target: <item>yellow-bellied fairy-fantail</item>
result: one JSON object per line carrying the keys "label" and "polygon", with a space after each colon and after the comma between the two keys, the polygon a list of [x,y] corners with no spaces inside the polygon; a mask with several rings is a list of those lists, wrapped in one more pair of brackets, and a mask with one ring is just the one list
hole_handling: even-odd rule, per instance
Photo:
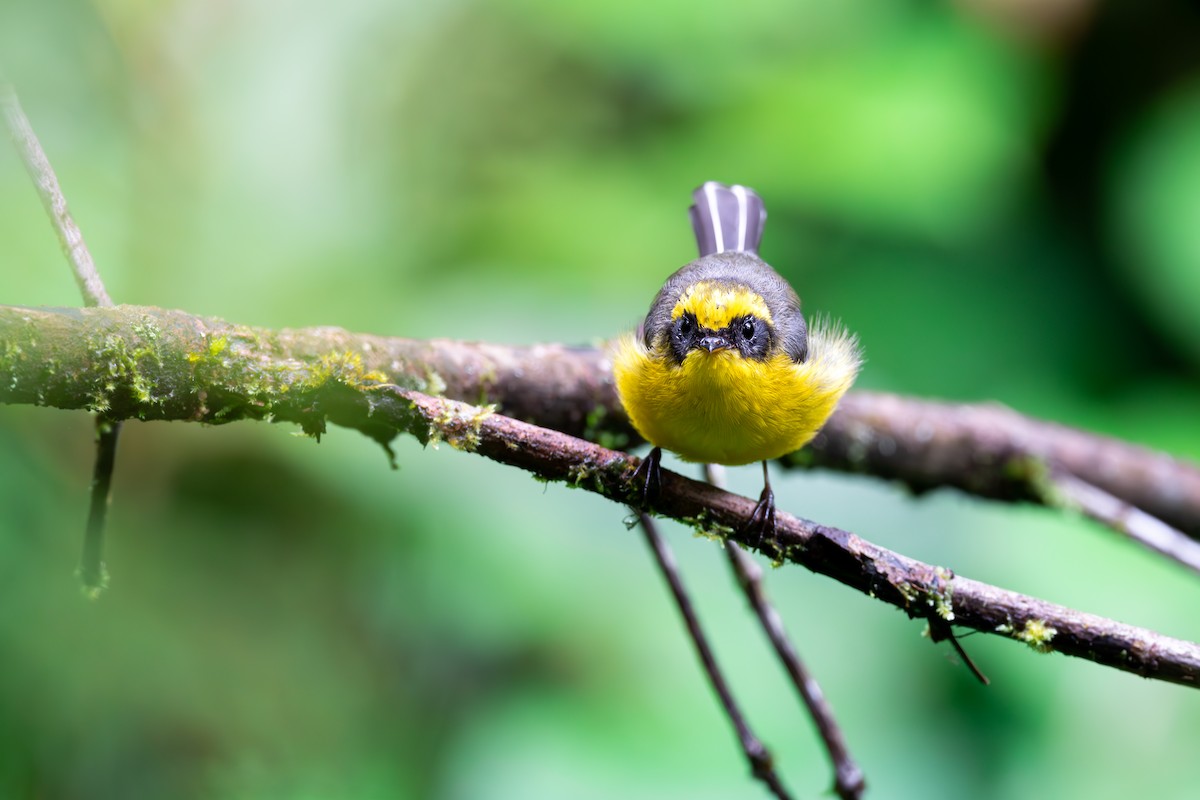
{"label": "yellow-bellied fairy-fantail", "polygon": [[690,213],[702,257],[671,274],[655,298],[639,331],[621,339],[613,356],[617,391],[635,429],[655,447],[638,472],[644,494],[655,491],[662,447],[689,461],[739,465],[762,460],[765,486],[750,523],[763,535],[775,535],[774,501],[767,473],[767,461],[798,449],[813,438],[854,380],[862,360],[856,339],[841,326],[821,319],[807,326],[797,295],[788,283],[756,254],[767,214],[760,198],[748,188],[709,182],[696,189]]}

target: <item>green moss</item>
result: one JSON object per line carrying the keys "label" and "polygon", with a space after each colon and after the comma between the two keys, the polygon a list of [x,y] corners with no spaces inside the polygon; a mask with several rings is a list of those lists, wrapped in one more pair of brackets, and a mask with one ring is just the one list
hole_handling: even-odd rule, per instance
{"label": "green moss", "polygon": [[90,394],[89,410],[102,414],[111,408],[114,394],[122,387],[126,388],[138,403],[153,403],[152,384],[142,372],[139,363],[139,358],[145,354],[118,333],[91,335],[85,343],[100,378]]}
{"label": "green moss", "polygon": [[[923,605],[931,608],[936,615],[947,622],[952,622],[955,616],[953,610],[953,572],[945,567],[934,567],[934,579],[928,583],[914,583],[903,581],[893,584],[905,600],[906,608],[912,609]],[[924,616],[924,613],[912,610],[913,616]]]}
{"label": "green moss", "polygon": [[3,344],[3,348],[0,352],[0,375],[9,375],[9,389],[16,389],[19,382],[19,365],[25,355],[24,350],[19,343],[5,340]]}
{"label": "green moss", "polygon": [[158,350],[161,330],[153,318],[144,314],[141,319],[131,326],[134,333],[141,341],[143,347],[154,353],[161,363],[161,356]]}
{"label": "green moss", "polygon": [[898,583],[894,584],[896,589],[904,599],[906,608],[913,606],[915,602],[922,594],[921,590],[905,580]]}
{"label": "green moss", "polygon": [[596,472],[592,465],[585,462],[581,462],[568,468],[568,484],[573,488],[579,487],[587,480],[596,478]]}
{"label": "green moss", "polygon": [[351,389],[360,389],[388,382],[388,377],[380,371],[366,371],[360,354],[347,351],[322,355],[316,364],[310,369],[307,377],[301,383],[301,388],[309,390],[320,389],[329,382],[334,381]]}
{"label": "green moss", "polygon": [[805,549],[805,545],[799,541],[778,549],[777,557],[772,560],[771,564],[773,568],[779,568],[790,562],[796,562]]}
{"label": "green moss", "polygon": [[1045,620],[1037,619],[1028,619],[1021,630],[1012,632],[1012,637],[1025,643],[1038,652],[1046,653],[1051,652],[1053,648],[1050,643],[1057,633],[1056,629],[1048,625]]}
{"label": "green moss", "polygon": [[926,602],[933,607],[936,614],[942,619],[951,623],[955,617],[953,610],[953,572],[943,567],[938,566],[934,568],[938,579],[935,587],[926,592]]}
{"label": "green moss", "polygon": [[221,356],[227,349],[229,345],[228,337],[223,336],[217,336],[210,341],[207,348],[204,352],[192,352],[187,354],[187,359],[189,363],[194,364],[206,363]]}
{"label": "green moss", "polygon": [[443,440],[456,449],[470,452],[477,448],[481,440],[481,429],[484,421],[495,413],[495,406],[473,406],[468,404],[447,402],[440,413],[430,422],[427,442],[435,447]]}
{"label": "green moss", "polygon": [[705,507],[697,516],[681,518],[681,522],[693,528],[694,535],[724,544],[732,534],[736,532],[736,529],[718,522],[714,519],[711,511]]}
{"label": "green moss", "polygon": [[600,495],[607,495],[608,487],[613,483],[619,483],[625,479],[626,463],[623,457],[618,456],[603,463],[598,463],[591,460],[586,460],[568,468],[567,485],[571,488],[586,488]]}
{"label": "green moss", "polygon": [[[209,421],[222,422],[245,418],[272,419],[286,410],[286,418],[298,422],[306,435],[318,438],[326,430],[326,416],[310,396],[337,387],[361,393],[388,384],[388,376],[381,372],[367,369],[360,354],[352,351],[331,351],[308,363],[295,360],[275,360],[266,355],[278,348],[274,341],[265,341],[260,333],[248,328],[230,326],[228,330],[209,336],[201,349],[187,353],[186,362],[191,371],[192,392],[204,392],[205,400],[212,405],[205,412]],[[369,396],[366,400],[369,414],[374,402]]]}
{"label": "green moss", "polygon": [[32,318],[25,316],[23,320],[20,336],[0,342],[0,380],[6,380],[9,389],[14,390],[18,387],[23,364],[29,359],[28,352],[34,352],[38,345],[38,330]]}

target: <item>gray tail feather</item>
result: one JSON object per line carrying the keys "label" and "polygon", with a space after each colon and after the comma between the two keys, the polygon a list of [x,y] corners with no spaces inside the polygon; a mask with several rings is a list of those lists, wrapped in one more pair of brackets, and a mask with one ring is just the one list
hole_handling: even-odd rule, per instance
{"label": "gray tail feather", "polygon": [[688,208],[701,257],[728,251],[757,253],[766,219],[766,211],[763,202],[753,190],[739,185],[729,186],[710,180],[693,191],[694,204]]}

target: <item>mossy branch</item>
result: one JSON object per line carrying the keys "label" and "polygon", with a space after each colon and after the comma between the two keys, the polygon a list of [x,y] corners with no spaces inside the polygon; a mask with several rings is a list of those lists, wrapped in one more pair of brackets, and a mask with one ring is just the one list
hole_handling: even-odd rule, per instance
{"label": "mossy branch", "polygon": [[[334,328],[270,331],[149,307],[58,309],[0,306],[0,401],[96,411],[111,419],[184,420],[218,423],[247,419],[292,421],[315,436],[330,422],[362,431],[385,444],[399,432],[411,433],[423,442],[444,441],[550,480],[566,482],[627,503],[627,483],[637,459],[579,438],[628,438],[600,352],[555,346],[517,348],[443,341],[417,341],[351,334]],[[966,579],[871,544],[853,534],[780,513],[778,542],[761,546],[736,534],[751,514],[754,502],[668,472],[655,512],[826,575],[921,618],[934,618],[1162,680],[1195,686],[1200,679],[1200,646]],[[867,424],[850,402],[838,421],[841,428]],[[506,414],[449,399],[455,396],[495,405]],[[523,423],[513,416],[538,420],[544,427]]]}
{"label": "mossy branch", "polygon": [[[868,542],[855,534],[778,512],[778,540],[761,544],[745,532],[755,501],[664,470],[661,497],[653,511],[719,539],[734,541],[781,562],[791,562],[835,579],[874,598],[893,605],[913,617],[1005,636],[1044,652],[1055,651],[1152,678],[1195,687],[1200,685],[1200,646],[954,575],[950,570],[911,559]],[[367,390],[375,419],[387,420],[424,441],[438,440],[530,472],[543,479],[564,482],[623,503],[631,502],[630,479],[638,461],[626,454],[455,401],[389,387]]]}
{"label": "mossy branch", "polygon": [[[0,307],[0,401],[99,411],[110,417],[215,422],[272,418],[297,422],[310,432],[321,432],[327,419],[382,437],[370,419],[347,414],[320,388],[382,372],[395,384],[476,404],[493,404],[506,415],[619,448],[638,442],[616,399],[602,350],[549,345],[518,347],[439,340],[422,341],[358,334],[327,327],[274,331],[152,307],[121,306],[109,309]],[[851,392],[811,446],[782,460],[785,465],[837,469],[902,482],[917,492],[947,486],[989,499],[1053,504],[1045,477],[1059,471],[1070,474],[1194,537],[1200,536],[1200,468],[1136,445],[1029,418],[1001,406],[936,403],[880,393]]]}
{"label": "mossy branch", "polygon": [[609,381],[599,368],[595,352],[551,345],[520,348],[436,340],[422,341],[355,334],[333,327],[269,330],[154,307],[120,306],[105,309],[0,307],[0,401],[93,411],[111,419],[167,420],[221,423],[250,419],[295,422],[310,434],[320,435],[327,422],[354,428],[384,441],[396,435],[356,402],[361,384],[385,382],[480,404],[496,403],[515,416],[577,435],[608,433],[610,441],[628,431],[625,423],[608,420],[617,404]]}

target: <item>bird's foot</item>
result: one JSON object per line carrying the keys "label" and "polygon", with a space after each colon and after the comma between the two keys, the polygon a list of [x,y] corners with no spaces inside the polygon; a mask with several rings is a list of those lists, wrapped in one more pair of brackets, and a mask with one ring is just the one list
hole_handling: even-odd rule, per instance
{"label": "bird's foot", "polygon": [[644,508],[657,500],[661,493],[661,448],[655,446],[641,462],[634,473],[632,480],[632,490],[635,497]]}
{"label": "bird's foot", "polygon": [[774,543],[777,535],[776,518],[776,509],[773,491],[768,483],[763,490],[751,516],[743,527],[744,540],[748,543],[753,542],[758,549],[762,550],[764,543]]}

